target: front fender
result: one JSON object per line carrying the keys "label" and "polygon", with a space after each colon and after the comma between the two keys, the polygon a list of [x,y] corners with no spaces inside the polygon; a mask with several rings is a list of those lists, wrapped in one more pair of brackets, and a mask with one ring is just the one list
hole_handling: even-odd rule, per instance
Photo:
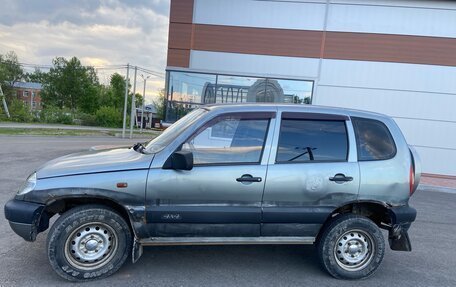
{"label": "front fender", "polygon": [[[66,202],[73,204],[95,203],[104,204],[122,209],[128,215],[133,231],[137,237],[142,238],[142,231],[145,221],[145,186],[148,170],[135,170],[88,174],[39,179],[35,189],[27,194],[16,196],[16,200],[45,205],[45,211],[51,215],[62,210]],[[117,183],[122,183],[121,187],[117,187]]]}

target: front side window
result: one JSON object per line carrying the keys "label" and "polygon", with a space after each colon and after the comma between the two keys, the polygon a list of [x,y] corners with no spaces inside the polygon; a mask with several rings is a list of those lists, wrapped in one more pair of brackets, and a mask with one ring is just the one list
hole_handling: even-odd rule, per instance
{"label": "front side window", "polygon": [[182,145],[182,151],[192,151],[195,165],[202,164],[231,164],[240,163],[245,164],[250,163],[255,164],[260,162],[269,125],[270,118],[264,117],[257,117],[250,115],[225,115],[212,120],[204,126],[194,135]]}
{"label": "front side window", "polygon": [[348,148],[347,133],[345,125],[345,121],[297,119],[282,119],[280,131],[276,162],[280,163],[324,161],[347,161]]}
{"label": "front side window", "polygon": [[207,109],[197,109],[191,112],[173,124],[169,127],[159,136],[155,138],[148,142],[146,146],[146,150],[150,153],[156,153],[160,151],[168,145],[173,141],[183,132],[189,127],[194,124],[203,116],[207,113]]}
{"label": "front side window", "polygon": [[352,117],[352,120],[355,132],[358,154],[358,160],[361,161],[384,160],[394,157],[396,153],[396,147],[393,139],[387,127],[382,122],[371,119]]}

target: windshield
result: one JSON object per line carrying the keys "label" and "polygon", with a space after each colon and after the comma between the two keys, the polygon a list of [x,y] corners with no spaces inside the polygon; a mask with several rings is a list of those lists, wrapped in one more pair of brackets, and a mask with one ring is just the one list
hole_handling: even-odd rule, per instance
{"label": "windshield", "polygon": [[193,111],[188,114],[173,124],[169,127],[159,136],[147,143],[146,149],[148,153],[156,153],[160,151],[169,144],[181,133],[198,120],[201,116],[208,111],[205,109],[201,108]]}

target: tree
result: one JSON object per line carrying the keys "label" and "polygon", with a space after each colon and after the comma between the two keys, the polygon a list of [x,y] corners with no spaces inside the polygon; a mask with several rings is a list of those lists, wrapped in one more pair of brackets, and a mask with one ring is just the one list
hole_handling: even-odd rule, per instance
{"label": "tree", "polygon": [[42,72],[40,69],[36,68],[33,73],[26,73],[24,77],[26,81],[31,82],[35,82],[43,84],[46,83],[47,79],[47,74],[46,72]]}
{"label": "tree", "polygon": [[135,95],[135,104],[136,108],[141,108],[143,103],[143,96],[141,94],[137,93]]}
{"label": "tree", "polygon": [[110,86],[112,94],[112,101],[110,105],[109,103],[109,106],[113,106],[118,109],[122,110],[124,105],[125,87],[126,81],[125,83],[125,78],[121,75],[117,73],[114,73],[111,77],[110,82]]}
{"label": "tree", "polygon": [[5,84],[12,86],[16,82],[22,79],[24,73],[18,61],[17,55],[12,50],[5,55],[0,55],[0,83]]}
{"label": "tree", "polygon": [[157,112],[157,117],[164,120],[166,109],[166,103],[165,90],[163,89],[161,90],[160,90],[159,94],[156,100],[153,101],[153,104]]}
{"label": "tree", "polygon": [[303,103],[303,99],[301,99],[298,95],[294,95],[293,98],[293,103],[296,104],[301,104]]}
{"label": "tree", "polygon": [[58,57],[53,60],[53,66],[50,70],[47,76],[47,80],[44,84],[42,95],[43,101],[46,105],[53,105],[61,108],[68,107],[74,112],[77,108],[86,113],[94,113],[99,107],[98,99],[99,87],[100,85],[95,70],[89,66],[83,66],[78,58],[74,57],[69,60],[62,57]]}
{"label": "tree", "polygon": [[12,98],[12,87],[14,83],[21,80],[24,74],[24,72],[19,63],[17,55],[12,50],[5,55],[0,55],[0,83],[2,86],[3,91],[8,101],[11,102]]}

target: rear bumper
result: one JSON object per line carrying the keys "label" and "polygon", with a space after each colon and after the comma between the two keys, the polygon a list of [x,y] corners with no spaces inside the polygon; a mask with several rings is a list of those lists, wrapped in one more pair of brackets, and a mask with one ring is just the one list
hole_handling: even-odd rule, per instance
{"label": "rear bumper", "polygon": [[391,220],[392,218],[392,224],[404,224],[408,223],[410,224],[414,221],[415,221],[417,213],[416,209],[407,205],[403,206],[395,207],[393,207],[389,209]]}
{"label": "rear bumper", "polygon": [[13,199],[5,204],[4,210],[5,216],[14,232],[23,238],[27,241],[35,241],[37,234],[43,230],[47,229],[49,223],[49,219],[46,212],[43,212],[45,205]]}
{"label": "rear bumper", "polygon": [[393,207],[389,209],[389,215],[391,219],[391,225],[389,229],[389,242],[391,250],[402,251],[411,251],[412,249],[411,244],[408,233],[408,230],[413,222],[415,221],[417,212],[415,209],[407,205],[405,206]]}

